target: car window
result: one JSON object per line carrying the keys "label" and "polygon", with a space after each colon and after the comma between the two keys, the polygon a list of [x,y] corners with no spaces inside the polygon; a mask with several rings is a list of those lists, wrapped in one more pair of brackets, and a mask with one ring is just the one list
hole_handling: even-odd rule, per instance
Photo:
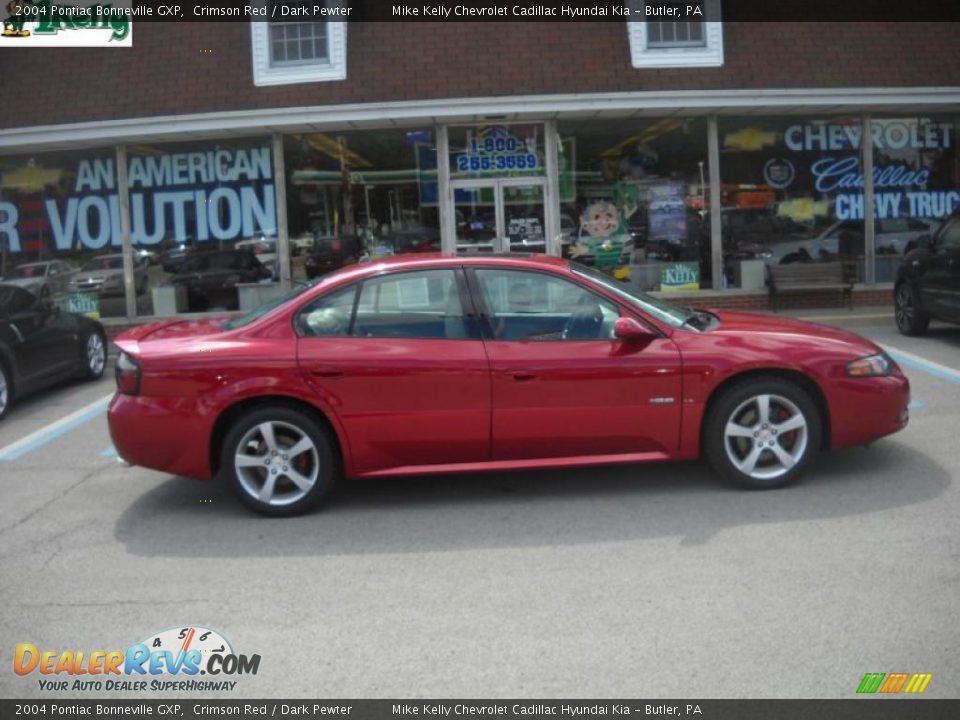
{"label": "car window", "polygon": [[960,246],[960,217],[955,217],[945,226],[938,239],[938,244],[944,247],[956,248]]}
{"label": "car window", "polygon": [[37,299],[32,293],[21,288],[9,285],[0,286],[0,316],[10,316],[29,311],[33,309]]}
{"label": "car window", "polygon": [[346,336],[350,334],[351,322],[357,289],[357,285],[350,286],[324,295],[310,303],[297,314],[295,322],[295,326],[300,335],[308,337],[319,337]]}
{"label": "car window", "polygon": [[476,339],[479,335],[472,322],[467,318],[462,305],[455,270],[444,269],[391,274],[366,280],[362,286],[352,331],[353,335],[360,337],[422,338],[433,339]]}
{"label": "car window", "polygon": [[242,269],[244,266],[243,262],[245,255],[241,253],[221,253],[210,256],[209,267],[212,269],[221,270]]}
{"label": "car window", "polygon": [[482,292],[494,338],[500,340],[531,341],[578,340],[609,340],[613,338],[613,329],[619,314],[617,306],[575,283],[544,273],[495,269],[478,269],[476,273]]}

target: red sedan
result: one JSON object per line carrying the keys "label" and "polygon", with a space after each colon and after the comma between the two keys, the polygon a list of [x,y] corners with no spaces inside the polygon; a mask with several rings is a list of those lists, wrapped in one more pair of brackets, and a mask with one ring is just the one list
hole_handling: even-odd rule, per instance
{"label": "red sedan", "polygon": [[579,466],[706,458],[722,478],[748,488],[774,488],[794,480],[820,450],[866,443],[904,428],[908,420],[909,384],[897,365],[871,341],[841,330],[784,318],[742,312],[690,310],[641,294],[589,268],[544,256],[405,256],[352,266],[241,318],[194,321],[168,320],[133,329],[118,336],[117,392],[109,408],[109,428],[120,457],[132,464],[205,480],[222,474],[247,506],[268,515],[291,515],[315,506],[340,478]]}

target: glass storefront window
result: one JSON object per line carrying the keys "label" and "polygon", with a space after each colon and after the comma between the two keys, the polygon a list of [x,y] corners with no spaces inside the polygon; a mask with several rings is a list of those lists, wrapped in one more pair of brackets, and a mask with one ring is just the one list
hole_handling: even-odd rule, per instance
{"label": "glass storefront window", "polygon": [[558,120],[560,148],[558,163],[564,255],[606,272],[640,290],[694,290],[711,286],[709,222],[705,212],[709,205],[706,120],[702,118],[624,119]]}
{"label": "glass storefront window", "polygon": [[287,136],[284,141],[285,163],[287,174],[287,205],[294,278],[316,278],[362,259],[405,253],[434,252],[440,250],[437,162],[433,127],[404,129],[332,132]]}
{"label": "glass storefront window", "polygon": [[865,238],[863,218],[863,183],[860,154],[862,128],[859,118],[749,117],[719,119],[723,274],[726,286],[757,290],[766,289],[770,265],[817,262],[846,262],[848,272],[858,281],[865,279]]}
{"label": "glass storefront window", "polygon": [[[134,283],[137,315],[171,314],[193,310],[234,309],[238,306],[236,284],[242,281],[256,282],[271,277],[262,246],[274,245],[277,232],[272,157],[266,140],[129,147],[127,162],[131,234],[134,256]],[[0,202],[0,268],[5,279],[28,286],[66,309],[100,317],[123,317],[126,312],[115,151],[113,147],[90,151],[41,155],[6,160]],[[181,273],[186,256],[196,254],[189,277]],[[235,249],[248,245],[242,254]]]}
{"label": "glass storefront window", "polygon": [[[875,282],[892,282],[895,278],[898,265],[904,254],[917,246],[923,236],[933,234],[942,220],[960,204],[960,167],[956,150],[956,123],[951,117],[915,117],[879,118],[871,119],[873,145],[875,230]],[[846,209],[853,218],[862,217],[863,207],[854,205]]]}

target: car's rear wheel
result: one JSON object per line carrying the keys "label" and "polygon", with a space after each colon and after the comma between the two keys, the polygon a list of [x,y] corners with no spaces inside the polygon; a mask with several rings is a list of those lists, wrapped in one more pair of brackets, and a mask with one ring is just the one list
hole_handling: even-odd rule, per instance
{"label": "car's rear wheel", "polygon": [[85,337],[81,345],[82,351],[83,376],[92,380],[101,378],[106,366],[107,352],[105,336],[98,330],[91,330]]}
{"label": "car's rear wheel", "polygon": [[929,325],[930,319],[921,308],[918,294],[914,286],[908,282],[901,282],[897,287],[895,293],[895,319],[899,331],[906,336],[919,336],[925,333]]}
{"label": "car's rear wheel", "polygon": [[315,507],[332,489],[340,474],[332,443],[326,431],[312,417],[295,409],[281,406],[272,406],[253,411],[241,417],[230,430],[223,444],[221,466],[241,502],[254,511],[269,516],[288,516],[302,513]]}
{"label": "car's rear wheel", "polygon": [[2,363],[0,363],[0,420],[5,416],[12,400],[12,390],[10,380],[6,369]]}
{"label": "car's rear wheel", "polygon": [[778,378],[759,378],[734,385],[723,393],[713,405],[705,427],[704,448],[709,463],[722,478],[735,485],[750,489],[768,489],[785,486],[799,476],[817,452],[821,435],[821,421],[817,407],[807,392],[792,382]]}

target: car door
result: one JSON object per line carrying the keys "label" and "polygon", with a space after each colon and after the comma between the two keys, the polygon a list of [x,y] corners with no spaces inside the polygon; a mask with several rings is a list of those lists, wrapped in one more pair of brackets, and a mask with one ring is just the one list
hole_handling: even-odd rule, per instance
{"label": "car door", "polygon": [[20,380],[26,385],[35,386],[54,381],[75,370],[78,358],[75,323],[71,323],[72,317],[68,314],[64,317],[57,309],[24,290],[15,287],[8,305],[7,323],[13,338],[11,350],[18,367]]}
{"label": "car door", "polygon": [[928,256],[924,261],[925,271],[919,285],[924,307],[936,317],[945,320],[960,322],[960,216],[955,216],[947,221],[935,237]]}
{"label": "car door", "polygon": [[485,350],[465,290],[460,269],[445,268],[384,274],[326,295],[306,305],[297,315],[298,363],[306,382],[323,406],[334,409],[346,430],[356,473],[367,473],[403,467],[482,462],[490,458],[490,376]]}
{"label": "car door", "polygon": [[548,272],[479,267],[470,271],[470,285],[483,315],[492,381],[492,451],[494,460],[507,460],[665,452],[678,448],[681,410],[681,372],[679,351],[669,338],[658,337],[646,343],[624,343],[613,336],[614,322],[625,310],[577,282]]}

